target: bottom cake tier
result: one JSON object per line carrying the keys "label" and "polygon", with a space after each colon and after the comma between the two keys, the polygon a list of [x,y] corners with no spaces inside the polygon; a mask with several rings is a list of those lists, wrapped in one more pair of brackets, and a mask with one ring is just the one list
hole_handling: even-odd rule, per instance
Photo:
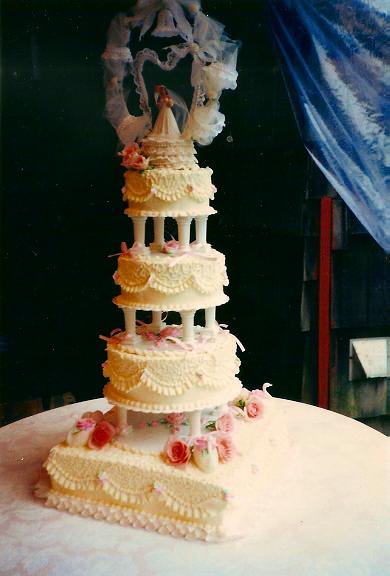
{"label": "bottom cake tier", "polygon": [[[273,477],[277,476],[285,451],[285,434],[281,434],[280,417],[274,407],[274,401],[271,397],[262,399],[262,417],[250,417],[242,407],[233,407],[234,431],[226,432],[219,423],[227,424],[226,414],[221,417],[219,411],[208,411],[203,414],[201,436],[193,442],[189,459],[175,451],[176,465],[172,464],[172,454],[167,447],[171,441],[189,441],[188,421],[177,422],[178,415],[161,415],[158,422],[153,414],[129,414],[129,428],[120,433],[101,449],[91,449],[91,444],[82,446],[72,445],[72,438],[52,448],[45,464],[51,484],[47,497],[47,505],[70,512],[181,537],[217,541],[243,536],[250,531],[255,517],[261,519],[260,508]],[[210,440],[217,444],[222,439],[222,458],[218,448],[219,459],[214,460]],[[234,441],[223,441],[232,436]]]}

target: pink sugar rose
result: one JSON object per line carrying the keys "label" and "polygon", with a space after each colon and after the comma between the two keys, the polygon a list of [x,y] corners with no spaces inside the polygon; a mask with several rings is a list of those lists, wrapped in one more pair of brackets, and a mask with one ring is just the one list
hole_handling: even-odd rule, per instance
{"label": "pink sugar rose", "polygon": [[150,160],[146,158],[140,153],[140,149],[137,143],[127,145],[121,152],[117,153],[122,159],[121,165],[127,168],[138,170],[145,170],[148,166]]}
{"label": "pink sugar rose", "polygon": [[157,420],[153,420],[151,423],[151,427],[155,428],[158,427],[159,423]]}
{"label": "pink sugar rose", "polygon": [[216,440],[219,460],[224,463],[232,459],[236,452],[233,442],[232,438],[229,434],[223,433],[219,433]]}
{"label": "pink sugar rose", "polygon": [[187,443],[173,436],[168,442],[166,448],[166,454],[169,461],[172,465],[177,466],[182,466],[186,465],[189,461],[191,457],[191,452],[190,448]]}
{"label": "pink sugar rose", "polygon": [[121,163],[122,166],[126,168],[131,168],[136,157],[136,155],[131,155],[124,158],[123,159]]}
{"label": "pink sugar rose", "polygon": [[109,422],[103,421],[96,425],[96,426],[89,438],[88,444],[89,448],[94,449],[99,449],[103,448],[106,444],[110,442],[115,435],[117,430]]}
{"label": "pink sugar rose", "polygon": [[130,167],[136,170],[142,171],[143,170],[147,169],[149,164],[149,159],[144,157],[144,156],[139,154],[136,158],[133,158],[132,162]]}
{"label": "pink sugar rose", "polygon": [[137,159],[139,155],[137,154],[139,153],[131,153],[131,154],[124,155],[126,154],[119,154],[122,156],[122,160],[121,165],[126,168],[132,168],[133,164]]}
{"label": "pink sugar rose", "polygon": [[88,417],[83,417],[77,421],[75,427],[79,430],[90,430],[94,428],[97,422],[93,419]]}
{"label": "pink sugar rose", "polygon": [[166,416],[166,421],[173,426],[176,427],[180,426],[184,421],[185,417],[186,416],[182,413],[171,413]]}
{"label": "pink sugar rose", "polygon": [[234,428],[234,419],[231,413],[227,412],[218,418],[215,425],[217,431],[227,433],[232,432]]}
{"label": "pink sugar rose", "polygon": [[126,146],[125,147],[122,151],[118,153],[118,156],[122,157],[122,165],[129,168],[128,164],[131,163],[132,159],[138,155],[139,151],[139,147],[137,143],[133,143]]}
{"label": "pink sugar rose", "polygon": [[127,156],[135,153],[139,153],[139,146],[138,144],[134,142],[125,146],[125,147],[119,155],[125,155]]}
{"label": "pink sugar rose", "polygon": [[258,419],[258,418],[262,417],[264,408],[263,403],[258,396],[254,395],[250,395],[247,402],[246,407],[246,412],[249,418]]}
{"label": "pink sugar rose", "polygon": [[92,412],[86,412],[82,415],[82,419],[86,418],[87,419],[93,419],[96,424],[102,421],[104,417],[103,412],[99,410]]}

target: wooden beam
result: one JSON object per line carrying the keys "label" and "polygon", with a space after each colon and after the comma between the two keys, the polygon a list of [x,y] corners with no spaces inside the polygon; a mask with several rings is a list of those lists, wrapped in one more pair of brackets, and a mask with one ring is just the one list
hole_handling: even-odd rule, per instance
{"label": "wooden beam", "polygon": [[321,198],[320,215],[320,235],[319,258],[319,281],[318,314],[318,406],[325,408],[329,408],[330,372],[330,317],[331,295],[331,261],[332,239],[332,197],[326,196]]}

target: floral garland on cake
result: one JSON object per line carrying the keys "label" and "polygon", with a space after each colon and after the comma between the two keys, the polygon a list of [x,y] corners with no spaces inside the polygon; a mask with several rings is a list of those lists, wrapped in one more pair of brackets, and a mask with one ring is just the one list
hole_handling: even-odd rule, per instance
{"label": "floral garland on cake", "polygon": [[67,436],[66,441],[69,446],[80,447],[86,446],[91,449],[97,450],[101,449],[107,444],[111,442],[113,438],[119,434],[120,430],[116,422],[116,410],[114,408],[105,414],[99,410],[94,412],[86,412],[78,419],[73,427],[69,432]]}
{"label": "floral garland on cake", "polygon": [[140,148],[138,143],[132,143],[125,146],[122,151],[118,152],[118,154],[122,159],[121,165],[128,169],[132,169],[138,171],[143,171],[149,168],[149,158],[147,158],[140,153]]}
{"label": "floral garland on cake", "polygon": [[235,418],[251,421],[262,418],[264,414],[264,401],[271,396],[266,390],[271,384],[265,383],[262,390],[255,390],[251,391],[243,389],[239,396],[228,404],[229,410],[214,420],[209,420],[205,425],[206,433],[196,437],[181,437],[172,435],[165,448],[165,457],[168,463],[174,466],[183,468],[192,460],[203,472],[211,472],[217,467],[218,463],[225,463],[230,461],[238,452],[233,440],[233,434],[235,427]]}
{"label": "floral garland on cake", "polygon": [[[141,420],[136,427],[141,430],[150,427],[167,426],[170,431],[170,436],[161,457],[169,464],[179,468],[183,468],[192,461],[199,468],[205,472],[212,472],[219,464],[229,462],[238,452],[233,439],[233,434],[236,424],[236,419],[251,421],[264,417],[264,401],[270,396],[266,389],[271,385],[267,383],[263,385],[263,389],[250,391],[243,389],[239,396],[229,403],[227,411],[215,419],[206,419],[203,423],[204,432],[198,436],[180,435],[181,427],[189,424],[185,413],[170,413],[159,419],[155,419],[150,422]],[[119,426],[116,407],[105,413],[100,411],[86,412],[77,420],[67,436],[66,443],[73,447],[85,447],[92,450],[100,450],[112,442],[114,438],[124,433],[131,434],[134,426],[128,426],[124,429]]]}

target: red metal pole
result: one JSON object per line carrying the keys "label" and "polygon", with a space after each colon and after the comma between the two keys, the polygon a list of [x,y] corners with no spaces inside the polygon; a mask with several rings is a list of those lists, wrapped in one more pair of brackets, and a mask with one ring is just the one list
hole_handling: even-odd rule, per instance
{"label": "red metal pole", "polygon": [[323,408],[329,408],[329,400],[330,352],[330,323],[331,269],[332,227],[332,197],[326,196],[321,198],[320,215],[320,236],[319,259],[319,282],[318,315],[318,405]]}

